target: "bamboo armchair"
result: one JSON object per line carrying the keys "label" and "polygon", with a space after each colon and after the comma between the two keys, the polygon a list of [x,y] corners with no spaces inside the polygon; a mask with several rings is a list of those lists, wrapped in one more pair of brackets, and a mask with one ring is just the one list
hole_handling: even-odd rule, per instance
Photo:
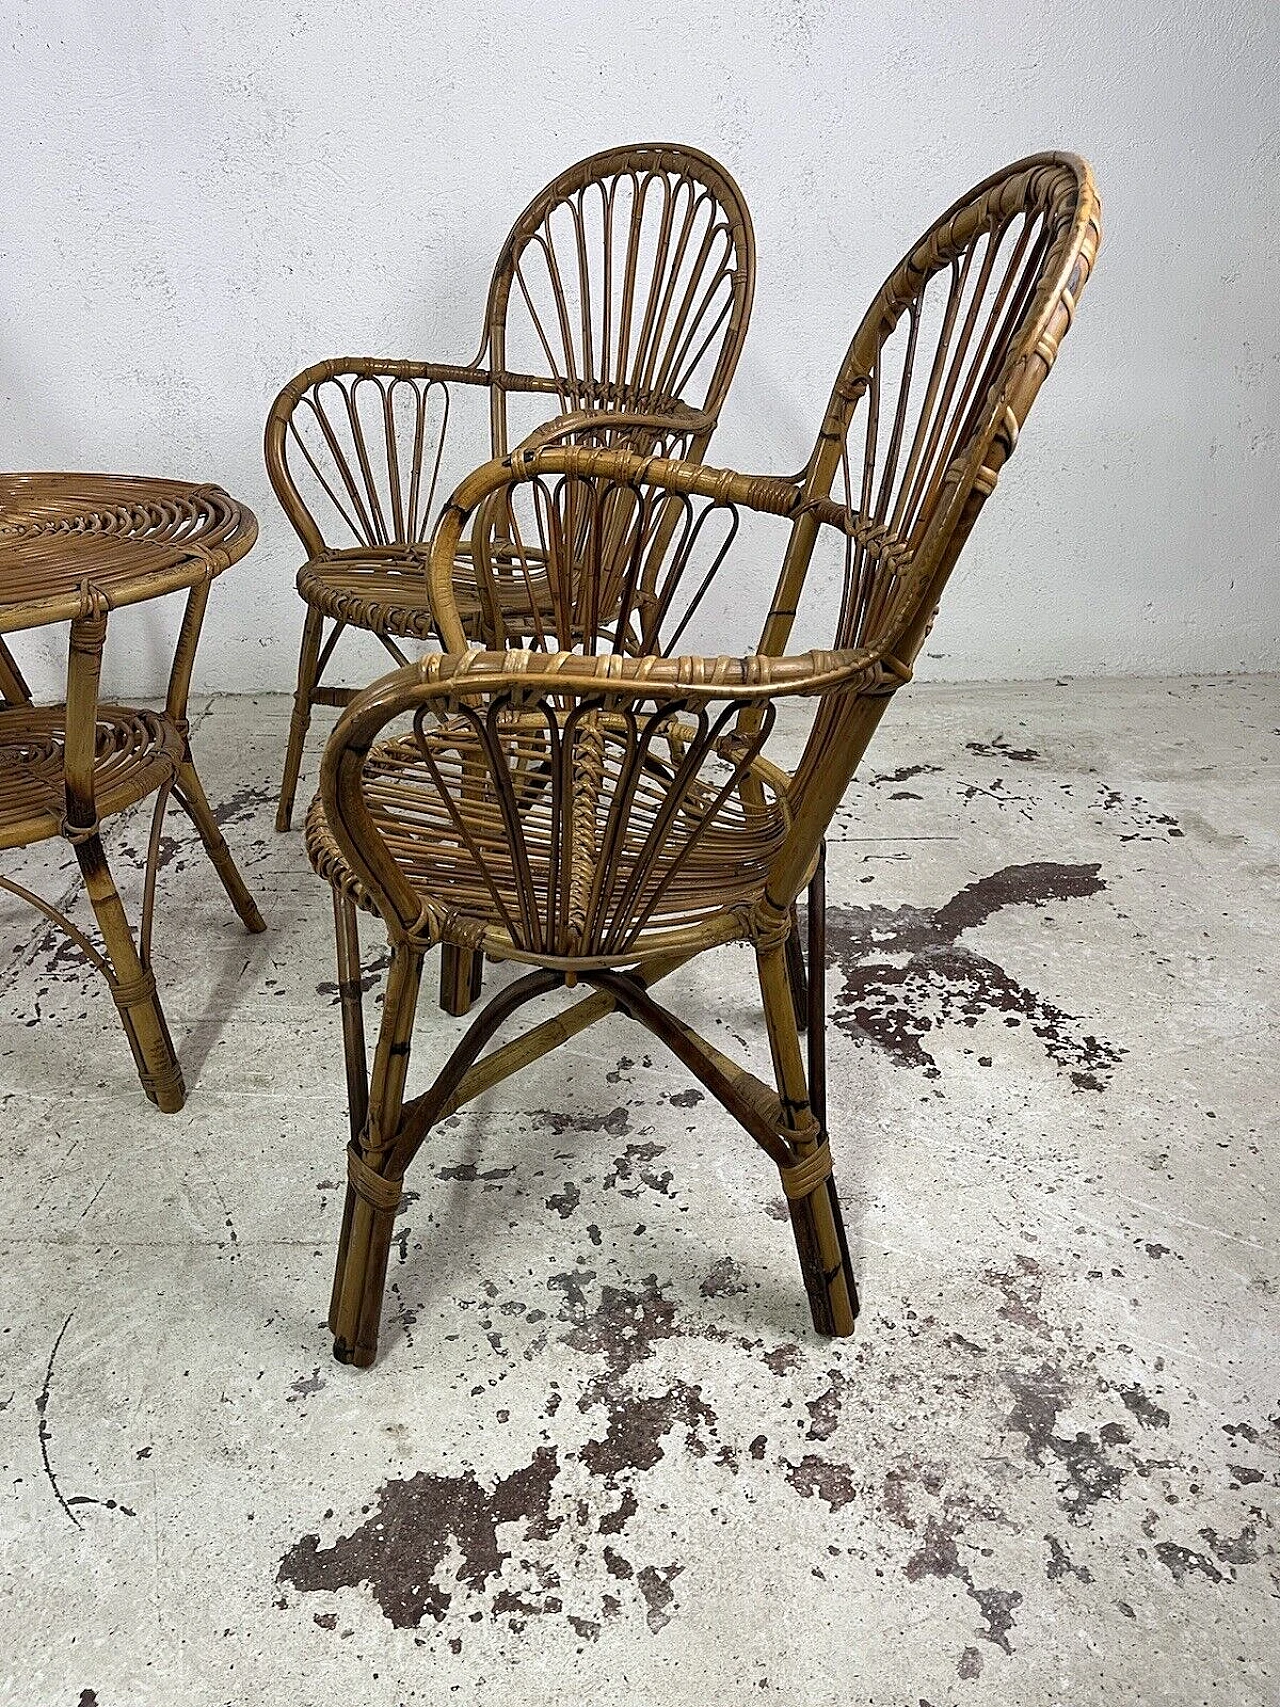
{"label": "bamboo armchair", "polygon": [[[106,980],[120,1015],[145,1094],[165,1113],[181,1109],[186,1092],[151,967],[151,943],[158,863],[166,808],[172,796],[190,817],[237,913],[248,930],[260,933],[265,924],[238,871],[203,789],[190,747],[187,704],[196,649],[213,579],[250,549],[258,533],[253,515],[217,487],[138,477],[68,474],[0,475],[0,635],[54,623],[71,624],[65,704],[37,706],[12,654],[0,639],[0,850],[61,838],[72,845],[101,936],[101,949],[57,907],[14,880],[0,876],[0,887],[31,905],[68,937]],[[111,610],[183,590],[186,601],[162,712],[99,702],[99,681]],[[135,939],[107,862],[100,821],[155,793],[146,857],[140,923]]]}
{"label": "bamboo armchair", "polygon": [[[268,417],[264,452],[272,484],[308,555],[297,582],[307,609],[276,829],[288,829],[312,706],[349,704],[355,690],[321,682],[338,641],[349,625],[371,631],[399,664],[407,661],[399,641],[432,639],[436,626],[424,579],[429,540],[455,391],[488,393],[488,455],[499,457],[531,431],[539,444],[570,438],[703,459],[745,339],[754,284],[754,243],[749,213],[735,182],[714,160],[691,148],[651,143],[610,149],[568,168],[533,199],[515,224],[498,258],[490,286],[480,349],[466,366],[345,357],[311,366],[283,388]],[[529,603],[546,605],[543,576],[496,583],[517,637],[528,632]],[[454,595],[465,622],[475,627],[479,597],[462,539]],[[459,472],[486,454],[479,440]]]}
{"label": "bamboo armchair", "polygon": [[[648,1027],[727,1108],[779,1169],[816,1331],[850,1333],[858,1306],[826,1132],[823,836],[892,694],[906,681],[950,573],[1068,328],[1100,242],[1099,207],[1088,167],[1073,155],[1046,153],[997,173],[949,209],[890,276],[852,339],[808,466],[798,478],[753,477],[615,449],[554,447],[518,452],[469,476],[444,512],[431,553],[430,592],[446,649],[375,683],[349,707],[331,737],[306,832],[311,861],[333,886],[352,1132],[348,1187],[329,1319],[339,1360],[373,1362],[392,1224],[405,1172],[433,1125],[614,1009]],[[703,950],[739,940],[754,950],[775,1083],[767,1086],[658,1004],[652,989]],[[757,653],[741,657],[674,655],[745,517],[776,517],[788,537]],[[490,998],[425,1093],[407,1096],[409,1053],[424,954],[439,941],[534,967]],[[502,547],[492,575],[483,550],[474,561],[479,588],[516,568],[547,578],[556,615],[543,649],[469,651],[467,617],[449,595],[459,543],[478,517]],[[391,966],[370,1081],[365,1065],[356,908],[377,913],[390,936]],[[840,576],[826,605],[830,649],[786,655],[806,577],[823,547],[837,548]],[[777,701],[797,695],[816,704],[806,747],[792,775],[765,756]],[[592,992],[515,1040],[480,1055],[501,1024],[532,997],[579,983]],[[807,889],[807,989],[800,1015],[786,963],[797,898]]]}

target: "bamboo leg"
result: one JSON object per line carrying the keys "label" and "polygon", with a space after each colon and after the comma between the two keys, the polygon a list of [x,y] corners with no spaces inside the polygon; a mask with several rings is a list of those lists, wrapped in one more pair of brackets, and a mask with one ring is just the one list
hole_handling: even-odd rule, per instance
{"label": "bamboo leg", "polygon": [[114,974],[113,992],[145,1093],[164,1112],[176,1112],[184,1106],[185,1086],[151,971],[143,967],[98,835],[94,833],[74,843],[76,856]]}
{"label": "bamboo leg", "polygon": [[348,1147],[349,1177],[328,1323],[334,1336],[334,1357],[367,1368],[376,1355],[388,1255],[401,1182],[385,1176],[402,1111],[413,1025],[422,971],[422,950],[402,940],[393,951],[369,1095],[368,1112],[360,1140]]}
{"label": "bamboo leg", "polygon": [[791,909],[791,927],[785,943],[786,966],[798,1028],[803,1032],[808,1026],[808,983],[804,953],[800,941],[797,910],[794,905]]}
{"label": "bamboo leg", "polygon": [[[815,1329],[822,1334],[845,1335],[852,1333],[858,1305],[835,1181],[828,1176],[809,1190],[788,1197],[792,1226]],[[796,1163],[802,1163],[820,1150],[826,1136],[810,1104],[792,994],[787,977],[785,950],[781,946],[758,951],[758,969],[776,1081],[786,1127],[781,1132],[793,1148]]]}
{"label": "bamboo leg", "polygon": [[456,1017],[466,1015],[483,988],[483,952],[470,950],[445,941],[441,945],[440,1006],[444,1012]]}
{"label": "bamboo leg", "polygon": [[826,851],[824,843],[808,892],[807,913],[807,986],[806,990],[808,1070],[810,1098],[815,1117],[822,1131],[827,1132],[826,1069],[826,1023],[825,1000],[826,966],[825,901],[825,867]]}
{"label": "bamboo leg", "polygon": [[306,737],[309,727],[316,685],[323,624],[323,613],[308,605],[300,651],[297,682],[276,820],[276,832],[287,831],[290,827]]}
{"label": "bamboo leg", "polygon": [[357,912],[354,902],[334,888],[333,893],[338,970],[338,986],[342,1023],[351,1139],[358,1143],[366,1122],[368,1110],[367,1058],[363,1017],[363,996]]}
{"label": "bamboo leg", "polygon": [[174,792],[198,831],[206,851],[234,908],[248,931],[256,933],[266,930],[265,922],[237,867],[205,794],[189,750],[174,785]]}

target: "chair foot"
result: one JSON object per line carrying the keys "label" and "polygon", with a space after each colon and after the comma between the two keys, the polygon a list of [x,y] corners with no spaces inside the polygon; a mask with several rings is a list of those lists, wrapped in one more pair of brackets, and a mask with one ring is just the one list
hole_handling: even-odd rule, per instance
{"label": "chair foot", "polygon": [[357,1147],[348,1148],[349,1176],[328,1323],[334,1338],[334,1356],[338,1361],[368,1368],[376,1359],[384,1290],[394,1223],[401,1192],[401,1181],[384,1178],[361,1159]]}
{"label": "chair foot", "polygon": [[443,1011],[457,1018],[468,1013],[483,989],[484,956],[482,951],[466,949],[445,941],[441,946],[440,1006]]}

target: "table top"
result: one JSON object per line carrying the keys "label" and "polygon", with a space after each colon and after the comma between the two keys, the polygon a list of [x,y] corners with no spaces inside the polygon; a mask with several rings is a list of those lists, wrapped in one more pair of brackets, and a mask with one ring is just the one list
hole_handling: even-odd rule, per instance
{"label": "table top", "polygon": [[195,585],[239,559],[253,545],[258,530],[254,515],[218,487],[148,477],[73,473],[0,474],[0,634],[62,621],[139,602]]}

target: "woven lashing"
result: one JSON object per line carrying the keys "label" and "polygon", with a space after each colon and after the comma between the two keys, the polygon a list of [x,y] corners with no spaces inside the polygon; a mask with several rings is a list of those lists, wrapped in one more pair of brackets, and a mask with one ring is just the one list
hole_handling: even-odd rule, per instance
{"label": "woven lashing", "polygon": [[354,1142],[347,1146],[347,1164],[349,1181],[356,1194],[376,1210],[385,1213],[393,1213],[399,1205],[403,1187],[403,1181],[388,1178],[378,1173],[366,1163]]}
{"label": "woven lashing", "polygon": [[[0,711],[0,847],[17,847],[69,832],[71,839],[84,839],[80,833],[64,825],[66,802],[63,768],[65,740],[65,707],[19,707]],[[185,750],[182,736],[172,723],[152,711],[101,704],[98,709],[95,746],[95,805],[101,819],[142,799],[175,775]]]}
{"label": "woven lashing", "polygon": [[[426,641],[436,634],[426,590],[426,546],[383,546],[328,552],[305,563],[297,574],[297,590],[305,601],[328,618],[379,634]],[[469,627],[477,626],[482,608],[473,566],[465,557],[457,562],[453,591],[460,614]],[[513,616],[530,603],[524,582],[512,584],[503,606]]]}
{"label": "woven lashing", "polygon": [[833,1175],[833,1165],[829,1142],[824,1138],[815,1150],[807,1157],[789,1166],[780,1167],[779,1172],[784,1193],[790,1202],[807,1198]]}
{"label": "woven lashing", "polygon": [[[677,946],[683,935],[713,926],[716,940],[740,939],[790,821],[775,767],[760,760],[747,767],[766,797],[758,809],[746,810],[737,794],[718,801],[712,787],[695,782],[670,812],[671,746],[653,742],[650,763],[638,778],[626,768],[628,728],[605,715],[579,719],[559,763],[574,779],[572,814],[550,774],[547,726],[541,713],[513,723],[504,746],[521,833],[518,849],[505,832],[501,806],[491,785],[474,774],[481,766],[476,735],[457,718],[430,730],[421,744],[411,735],[377,743],[365,763],[365,796],[374,824],[419,899],[428,934],[504,957],[549,964],[568,959],[599,966],[629,964],[641,954]],[[316,871],[366,911],[376,910],[338,848],[318,797],[308,813],[305,843]],[[626,834],[610,837],[611,813],[618,788],[627,789]],[[465,801],[465,836],[451,815],[448,803]]]}

